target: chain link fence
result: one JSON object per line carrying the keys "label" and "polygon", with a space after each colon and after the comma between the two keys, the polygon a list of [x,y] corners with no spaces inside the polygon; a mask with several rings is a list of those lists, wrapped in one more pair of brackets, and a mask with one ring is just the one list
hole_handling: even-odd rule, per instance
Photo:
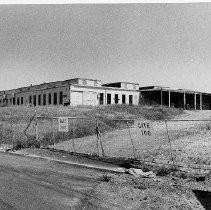
{"label": "chain link fence", "polygon": [[[20,113],[17,119],[15,110],[6,116],[0,118],[0,142],[2,147],[7,144],[18,149],[24,147],[48,147],[73,152],[98,156],[117,157],[130,158],[146,162],[179,165],[190,167],[198,167],[203,168],[211,165],[211,120],[177,120],[155,121],[147,121],[143,119],[121,119],[80,117],[66,117],[67,121],[66,130],[61,132],[59,123],[60,117],[50,117],[40,116],[35,112],[33,116],[29,115],[20,118]],[[142,123],[149,124],[151,130],[138,126],[138,123]],[[143,133],[144,128],[146,132],[151,132],[149,136]]]}

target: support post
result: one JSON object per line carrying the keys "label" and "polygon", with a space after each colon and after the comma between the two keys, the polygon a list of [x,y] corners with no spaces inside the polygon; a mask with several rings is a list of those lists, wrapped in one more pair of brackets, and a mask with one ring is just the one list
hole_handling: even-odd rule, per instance
{"label": "support post", "polygon": [[196,93],[194,93],[194,107],[195,111],[197,108],[196,95]]}
{"label": "support post", "polygon": [[37,113],[35,110],[35,126],[36,138],[37,142],[39,139],[39,135],[38,124],[38,120]]}
{"label": "support post", "polygon": [[171,107],[171,92],[169,90],[169,107]]}
{"label": "support post", "polygon": [[183,97],[184,105],[184,109],[186,109],[186,95],[184,91]]}
{"label": "support post", "polygon": [[161,100],[161,107],[163,104],[163,99],[162,94],[163,96],[162,87],[161,89],[161,97],[160,102]]}
{"label": "support post", "polygon": [[200,93],[200,110],[202,110],[202,93]]}

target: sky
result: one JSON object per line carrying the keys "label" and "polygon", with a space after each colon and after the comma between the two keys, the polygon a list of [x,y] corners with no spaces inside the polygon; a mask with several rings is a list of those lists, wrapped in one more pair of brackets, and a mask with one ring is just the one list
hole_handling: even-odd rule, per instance
{"label": "sky", "polygon": [[102,83],[121,81],[140,83],[140,86],[157,85],[168,87],[189,89],[207,92],[211,92],[211,3],[162,4],[93,4],[27,5],[0,5],[0,90],[10,89],[47,82],[70,79],[78,77],[102,80]]}

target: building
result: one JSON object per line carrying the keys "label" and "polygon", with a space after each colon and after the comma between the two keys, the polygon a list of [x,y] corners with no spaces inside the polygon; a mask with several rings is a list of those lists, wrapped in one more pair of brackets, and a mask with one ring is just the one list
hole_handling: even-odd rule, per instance
{"label": "building", "polygon": [[140,102],[143,103],[150,104],[148,105],[156,104],[179,108],[197,110],[210,110],[211,108],[211,94],[209,93],[199,92],[191,90],[179,89],[170,89],[169,87],[155,86],[147,86],[145,87],[141,87],[139,88],[141,95]]}
{"label": "building", "polygon": [[116,104],[125,104],[138,105],[139,101],[139,85],[135,83],[119,82],[118,83],[102,84],[100,80],[87,79],[81,78],[76,78],[67,80],[40,84],[41,85],[32,85],[25,87],[10,90],[0,91],[0,106],[30,105],[36,106],[55,105],[69,105],[73,106],[82,105],[90,105],[95,106],[99,105]]}

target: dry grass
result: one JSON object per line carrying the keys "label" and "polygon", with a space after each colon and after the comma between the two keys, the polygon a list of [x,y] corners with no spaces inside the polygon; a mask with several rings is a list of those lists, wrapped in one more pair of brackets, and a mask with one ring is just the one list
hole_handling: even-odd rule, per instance
{"label": "dry grass", "polygon": [[[113,119],[119,119],[134,118],[132,119],[142,118],[154,120],[160,120],[172,117],[180,114],[183,112],[180,110],[171,108],[155,106],[154,107],[142,106],[114,105],[109,106],[91,107],[90,106],[84,107],[65,107],[61,106],[55,107],[56,106],[46,107],[25,107],[21,106],[17,107],[0,107],[0,137],[1,143],[7,144],[7,143],[11,144],[15,141],[26,141],[26,137],[23,133],[29,122],[32,117],[36,111],[39,116],[47,119],[39,120],[39,136],[42,141],[44,145],[52,144],[53,132],[51,131],[54,130],[54,142],[62,141],[73,138],[76,138],[93,135],[95,132],[96,119],[98,119],[99,127],[102,132],[106,132],[125,127],[126,126],[125,122],[118,122]],[[62,134],[58,132],[58,127],[57,122],[54,122],[53,130],[52,127],[52,117],[57,117],[60,116],[83,117],[90,118],[87,120],[81,120],[75,121],[74,126],[74,135],[72,129],[66,134]],[[29,137],[34,139],[35,133],[35,122],[34,120],[27,131]]]}

